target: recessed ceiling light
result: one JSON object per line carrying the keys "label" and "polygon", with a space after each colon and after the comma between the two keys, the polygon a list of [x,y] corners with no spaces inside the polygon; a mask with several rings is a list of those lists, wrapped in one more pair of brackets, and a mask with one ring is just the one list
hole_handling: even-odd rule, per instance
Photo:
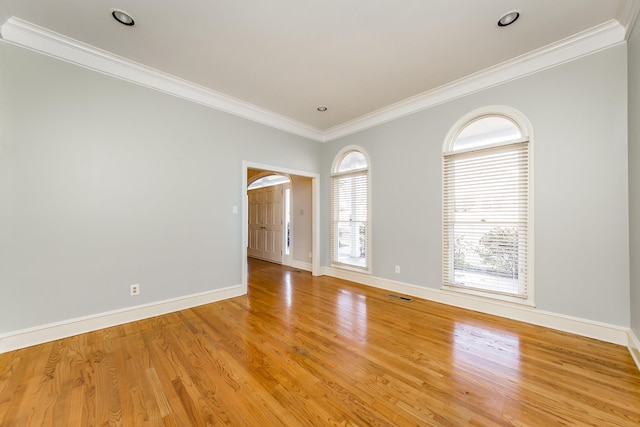
{"label": "recessed ceiling light", "polygon": [[319,112],[324,112],[328,110],[329,109],[325,106],[318,106],[317,109]]}
{"label": "recessed ceiling light", "polygon": [[123,11],[118,9],[113,9],[112,11],[112,15],[115,20],[122,24],[127,26],[131,26],[135,25],[135,22],[131,15],[126,12]]}
{"label": "recessed ceiling light", "polygon": [[520,14],[518,11],[512,11],[505,14],[499,19],[497,23],[498,27],[504,27],[508,26],[512,24],[519,18]]}

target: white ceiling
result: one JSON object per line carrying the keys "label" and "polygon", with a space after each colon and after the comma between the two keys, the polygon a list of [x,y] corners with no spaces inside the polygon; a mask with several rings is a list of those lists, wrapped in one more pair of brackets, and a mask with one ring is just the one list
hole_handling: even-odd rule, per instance
{"label": "white ceiling", "polygon": [[[194,100],[243,115],[267,123],[272,119],[275,126],[322,140],[333,132],[360,121],[363,128],[376,121],[384,121],[395,107],[401,109],[425,94],[432,94],[456,81],[463,83],[491,70],[505,70],[501,65],[533,60],[542,52],[557,52],[582,43],[575,56],[623,41],[638,12],[638,0],[325,0],[314,2],[295,0],[185,0],[178,2],[151,0],[0,0],[0,20],[4,39],[62,57],[82,64],[68,49],[91,52],[94,58],[88,66],[135,81],[124,72],[94,64],[96,58],[122,66],[122,58],[144,66],[133,68],[160,71],[156,76],[194,83],[189,90],[203,92]],[[112,8],[124,9],[134,17],[137,25],[126,28],[111,17]],[[512,27],[499,28],[496,24],[500,16],[511,10],[518,10],[522,16]],[[58,45],[67,45],[67,51],[52,49],[54,38]],[[549,67],[555,59],[548,59],[537,68]],[[321,114],[315,109],[325,104],[329,110]],[[150,77],[144,77],[144,85],[155,86]],[[585,45],[584,40],[598,38],[599,42]],[[218,106],[222,101],[235,107]],[[37,39],[25,37],[28,32]]]}

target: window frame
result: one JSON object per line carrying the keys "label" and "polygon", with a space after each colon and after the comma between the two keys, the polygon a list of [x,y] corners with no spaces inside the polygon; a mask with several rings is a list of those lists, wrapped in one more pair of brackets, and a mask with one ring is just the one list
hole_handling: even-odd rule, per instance
{"label": "window frame", "polygon": [[[442,150],[442,274],[442,283],[441,290],[449,292],[481,297],[514,304],[535,307],[534,252],[534,203],[533,172],[534,168],[533,159],[533,132],[531,124],[526,116],[519,111],[511,107],[502,105],[493,105],[476,109],[461,117],[450,129],[445,139]],[[452,276],[454,267],[453,254],[446,254],[447,246],[452,253],[454,246],[453,242],[448,242],[452,237],[446,235],[447,225],[446,220],[447,192],[445,177],[445,163],[447,155],[455,155],[464,153],[485,152],[494,148],[527,142],[528,148],[527,157],[528,173],[527,212],[526,257],[527,273],[527,292],[525,296],[513,295],[475,288],[469,288],[451,283],[448,278]],[[455,150],[455,145],[457,138],[466,127],[476,121],[489,116],[500,117],[510,120],[521,129],[522,138],[465,149]],[[448,269],[445,261],[448,256],[450,260]]]}
{"label": "window frame", "polygon": [[[330,234],[330,263],[332,267],[368,274],[372,273],[371,250],[372,246],[371,207],[371,162],[367,153],[362,147],[354,145],[350,145],[341,149],[334,158],[331,169],[329,188],[330,194],[330,216],[329,220]],[[365,266],[361,267],[339,261],[334,255],[337,254],[335,247],[334,208],[335,199],[334,188],[334,180],[338,178],[356,174],[360,174],[364,172],[366,176],[367,188],[367,208],[365,252]],[[363,168],[354,169],[340,172],[339,169],[342,162],[351,152],[357,152],[363,156],[366,162],[367,166]]]}

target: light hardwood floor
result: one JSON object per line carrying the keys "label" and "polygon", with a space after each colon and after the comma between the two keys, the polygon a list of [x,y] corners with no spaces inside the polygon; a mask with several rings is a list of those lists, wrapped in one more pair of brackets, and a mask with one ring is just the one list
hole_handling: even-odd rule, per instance
{"label": "light hardwood floor", "polygon": [[326,277],[314,278],[309,274],[273,264],[251,260],[249,295],[163,316],[97,331],[0,355],[0,426],[202,426],[206,425],[261,426],[378,426],[432,425],[479,426],[508,425],[550,426],[555,425],[640,426],[640,373],[624,347],[421,300],[406,302],[388,297],[388,292]]}

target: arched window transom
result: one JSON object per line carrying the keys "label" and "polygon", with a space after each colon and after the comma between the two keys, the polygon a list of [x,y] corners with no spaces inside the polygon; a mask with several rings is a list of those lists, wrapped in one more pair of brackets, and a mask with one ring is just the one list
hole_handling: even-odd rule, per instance
{"label": "arched window transom", "polygon": [[518,124],[508,117],[491,115],[493,116],[484,116],[476,119],[467,124],[460,132],[455,139],[453,146],[453,151],[458,151],[507,143],[513,141],[517,141],[523,139],[523,133]]}

